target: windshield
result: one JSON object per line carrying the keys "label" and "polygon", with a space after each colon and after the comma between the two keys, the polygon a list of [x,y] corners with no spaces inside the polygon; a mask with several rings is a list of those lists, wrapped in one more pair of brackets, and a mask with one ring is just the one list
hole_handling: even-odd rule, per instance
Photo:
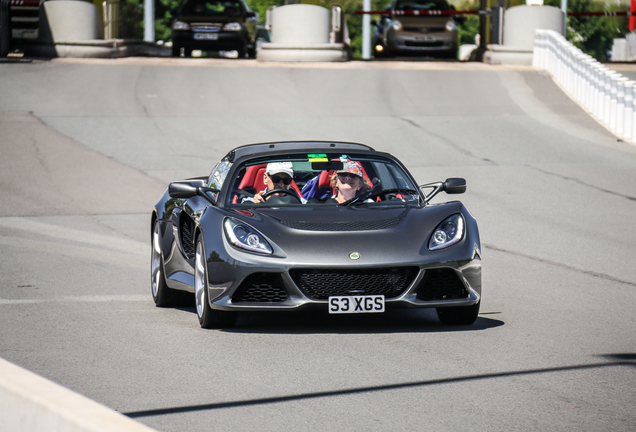
{"label": "windshield", "polygon": [[379,206],[394,205],[421,205],[421,196],[417,187],[400,165],[388,158],[373,155],[337,154],[295,154],[251,160],[240,165],[235,170],[233,179],[226,179],[226,185],[229,189],[226,199],[226,206],[237,207],[331,206],[344,205]]}
{"label": "windshield", "polygon": [[446,0],[402,0],[395,3],[396,4],[395,10],[409,11],[424,10],[448,10],[450,9],[449,5]]}
{"label": "windshield", "polygon": [[222,15],[239,16],[241,15],[241,6],[239,1],[235,0],[194,0],[187,2],[183,9],[182,14],[187,15],[212,16]]}

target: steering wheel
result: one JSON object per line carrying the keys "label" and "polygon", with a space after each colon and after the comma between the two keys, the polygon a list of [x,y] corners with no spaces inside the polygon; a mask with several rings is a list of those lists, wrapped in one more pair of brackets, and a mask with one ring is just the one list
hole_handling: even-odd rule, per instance
{"label": "steering wheel", "polygon": [[262,196],[263,199],[266,200],[271,196],[278,193],[282,193],[292,197],[294,198],[300,203],[302,202],[296,191],[293,189],[287,189],[277,188],[279,189],[275,189],[265,192]]}

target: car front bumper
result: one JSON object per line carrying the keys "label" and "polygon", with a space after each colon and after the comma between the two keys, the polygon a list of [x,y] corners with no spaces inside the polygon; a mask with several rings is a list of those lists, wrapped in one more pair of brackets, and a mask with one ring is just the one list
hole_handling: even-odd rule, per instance
{"label": "car front bumper", "polygon": [[[218,51],[223,50],[227,51],[234,50],[242,50],[246,49],[247,43],[247,36],[242,32],[229,32],[201,33],[196,33],[192,31],[175,31],[173,35],[173,46],[178,47],[182,47],[188,50],[198,49],[204,51]],[[205,37],[207,39],[196,39]]]}
{"label": "car front bumper", "polygon": [[208,262],[208,298],[212,309],[242,311],[265,310],[294,310],[313,307],[328,309],[328,295],[385,295],[385,307],[418,308],[456,306],[469,306],[481,301],[481,261],[479,244],[465,239],[462,243],[449,248],[441,254],[433,253],[419,257],[418,262],[374,262],[345,265],[340,261],[316,263],[260,256],[238,250],[225,242],[227,258]]}
{"label": "car front bumper", "polygon": [[457,35],[454,31],[449,33],[424,35],[418,34],[407,34],[395,35],[388,41],[389,49],[396,52],[412,53],[443,52],[451,52],[457,50]]}

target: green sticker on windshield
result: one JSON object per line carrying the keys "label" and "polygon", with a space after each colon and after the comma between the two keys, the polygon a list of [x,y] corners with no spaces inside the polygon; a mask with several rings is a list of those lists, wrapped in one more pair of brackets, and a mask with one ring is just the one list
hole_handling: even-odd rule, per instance
{"label": "green sticker on windshield", "polygon": [[307,154],[309,162],[328,162],[329,160],[326,154]]}

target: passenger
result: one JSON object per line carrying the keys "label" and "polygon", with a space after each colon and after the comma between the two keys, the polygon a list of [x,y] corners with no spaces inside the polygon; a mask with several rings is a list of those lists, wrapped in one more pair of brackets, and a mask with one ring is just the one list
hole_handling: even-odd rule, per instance
{"label": "passenger", "polygon": [[371,188],[371,186],[368,180],[364,178],[361,164],[356,161],[348,161],[343,164],[343,168],[332,175],[331,180],[332,187],[336,190],[336,194],[332,198],[336,200],[339,204],[352,199],[358,195],[367,191]]}
{"label": "passenger", "polygon": [[[252,198],[248,198],[243,201],[252,201],[255,203],[264,203],[266,200],[261,196],[265,193],[271,190],[278,189],[283,189],[290,190],[292,186],[293,176],[294,174],[292,162],[276,162],[274,163],[269,163],[264,174],[264,181],[266,188],[258,193]],[[298,196],[304,205],[307,201],[302,196]],[[286,194],[276,193],[277,196],[283,196]],[[299,194],[294,193],[295,196]],[[297,192],[295,190],[291,192]]]}

